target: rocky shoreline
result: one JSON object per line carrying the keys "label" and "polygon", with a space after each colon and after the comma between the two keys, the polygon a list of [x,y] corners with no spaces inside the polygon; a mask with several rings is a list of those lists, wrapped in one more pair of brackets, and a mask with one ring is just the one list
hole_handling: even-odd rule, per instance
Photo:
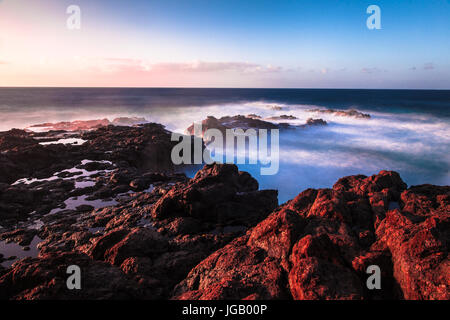
{"label": "rocky shoreline", "polygon": [[[450,299],[450,264],[448,253],[450,238],[450,187],[423,185],[408,188],[396,172],[384,171],[370,177],[359,175],[342,178],[330,189],[306,189],[294,199],[279,206],[276,190],[259,190],[258,182],[248,173],[239,171],[235,165],[205,165],[191,180],[170,162],[170,152],[176,142],[171,141],[169,131],[154,122],[125,127],[126,118],[115,123],[61,123],[49,132],[34,132],[14,129],[0,134],[0,276],[0,299]],[[205,127],[226,128],[234,127],[279,128],[284,124],[274,124],[255,117],[236,116],[219,119],[210,117],[204,121]],[[382,290],[368,290],[365,284],[368,265],[378,265],[382,272]],[[68,265],[78,265],[82,271],[82,290],[68,290],[66,286]],[[304,125],[326,125],[322,119],[313,119]],[[21,250],[21,255],[7,255],[17,249]],[[286,114],[278,119],[290,120]]]}

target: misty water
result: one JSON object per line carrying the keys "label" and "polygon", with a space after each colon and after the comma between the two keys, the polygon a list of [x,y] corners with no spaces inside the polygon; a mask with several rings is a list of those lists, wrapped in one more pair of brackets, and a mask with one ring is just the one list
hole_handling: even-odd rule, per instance
{"label": "misty water", "polygon": [[[341,177],[356,174],[372,175],[382,170],[396,170],[408,185],[426,184],[450,185],[450,93],[446,91],[356,90],[284,90],[266,89],[262,90],[214,89],[45,89],[24,89],[0,89],[0,111],[4,119],[0,125],[0,130],[7,130],[14,127],[22,129],[35,123],[81,120],[123,117],[144,117],[149,121],[163,124],[171,131],[182,133],[195,121],[200,121],[211,115],[216,117],[255,114],[263,118],[291,114],[299,119],[280,121],[296,125],[304,124],[308,118],[320,118],[326,120],[328,125],[280,131],[280,160],[278,173],[274,175],[260,175],[260,165],[238,164],[240,169],[250,172],[260,183],[260,188],[278,189],[280,204],[292,198],[304,189],[330,187]],[[316,108],[355,109],[371,115],[370,119],[347,117],[308,111]],[[196,173],[191,169],[189,177]],[[274,106],[282,108],[274,111]]]}

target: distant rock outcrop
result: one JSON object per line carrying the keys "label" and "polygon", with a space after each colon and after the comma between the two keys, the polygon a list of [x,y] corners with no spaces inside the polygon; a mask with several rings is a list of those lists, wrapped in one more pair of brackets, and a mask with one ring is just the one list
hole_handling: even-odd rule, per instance
{"label": "distant rock outcrop", "polygon": [[120,117],[113,120],[114,121],[109,121],[108,119],[86,120],[64,121],[66,122],[48,123],[36,124],[27,128],[35,129],[39,129],[48,131],[53,130],[76,131],[97,129],[103,127],[110,125],[125,126],[130,126],[134,125],[147,123],[146,119],[141,117]]}
{"label": "distant rock outcrop", "polygon": [[364,119],[369,119],[371,118],[370,114],[366,114],[359,111],[355,109],[344,110],[328,109],[321,109],[318,108],[314,109],[306,110],[309,112],[321,113],[328,114],[332,114],[338,116],[342,116],[359,118]]}
{"label": "distant rock outcrop", "polygon": [[298,119],[297,117],[290,115],[282,115],[278,116],[272,116],[265,119],[267,120],[294,120]]}
{"label": "distant rock outcrop", "polygon": [[318,125],[322,126],[323,125],[327,125],[327,122],[322,119],[318,119],[308,118],[306,122],[306,125],[314,126]]}
{"label": "distant rock outcrop", "polygon": [[275,105],[274,106],[270,106],[270,109],[276,111],[280,111],[284,109],[284,107]]}
{"label": "distant rock outcrop", "polygon": [[[288,129],[304,128],[311,125],[327,125],[326,121],[319,119],[308,119],[304,125],[293,125],[284,122],[278,123],[274,123],[266,120],[293,120],[298,118],[290,115],[285,115],[263,119],[261,117],[254,115],[242,116],[244,115],[238,115],[234,116],[226,116],[219,119],[212,116],[209,116],[201,122],[202,133],[197,133],[203,138],[207,129],[217,129],[225,136],[227,129],[241,129],[245,130],[250,129],[277,129],[284,130]],[[186,129],[187,134],[194,135],[195,131],[194,123]],[[209,139],[204,139],[207,144]]]}
{"label": "distant rock outcrop", "polygon": [[[239,128],[244,130],[251,129],[276,129],[279,127],[277,125],[267,121],[261,120],[257,118],[252,117],[248,117],[241,115],[237,115],[235,116],[226,116],[219,119],[212,116],[209,116],[201,122],[202,130],[201,135],[203,136],[206,130],[214,128],[219,130],[225,135],[227,129],[237,129]],[[187,128],[186,132],[191,135],[194,135],[194,124],[193,124]]]}

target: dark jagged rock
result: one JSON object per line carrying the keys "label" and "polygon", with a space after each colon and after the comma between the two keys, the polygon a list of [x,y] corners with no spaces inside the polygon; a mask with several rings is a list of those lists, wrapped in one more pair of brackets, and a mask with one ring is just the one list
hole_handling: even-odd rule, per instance
{"label": "dark jagged rock", "polygon": [[[137,168],[146,171],[161,171],[173,169],[170,154],[175,142],[171,142],[171,134],[159,124],[146,124],[134,127],[116,126],[103,126],[96,130],[86,132],[80,135],[81,139],[89,140],[81,146],[59,144],[41,145],[32,137],[35,134],[16,129],[1,133],[0,138],[0,172],[0,182],[11,183],[19,179],[32,177],[45,178],[52,176],[55,172],[70,168],[76,165],[82,160],[108,160]],[[94,166],[92,163],[87,165]]]}
{"label": "dark jagged rock", "polygon": [[[22,300],[34,299],[51,300],[88,299],[134,299],[151,298],[152,294],[151,286],[143,283],[123,273],[119,268],[100,261],[94,261],[85,255],[76,253],[50,253],[38,259],[27,258],[18,263],[14,268],[7,271],[0,279],[0,299],[15,299]],[[82,271],[82,290],[68,290],[66,285],[67,269],[71,265],[78,265]]]}
{"label": "dark jagged rock", "polygon": [[170,157],[172,148],[176,144],[170,140],[170,133],[162,125],[156,124],[146,124],[141,126],[131,127],[110,126],[99,128],[98,130],[87,132],[82,134],[82,138],[88,140],[83,146],[92,153],[103,153],[108,152],[108,160],[118,163],[126,163],[130,166],[143,170],[150,171],[161,171],[173,169],[173,165]]}
{"label": "dark jagged rock", "polygon": [[306,125],[327,125],[327,122],[322,119],[318,119],[308,118],[306,122]]}
{"label": "dark jagged rock", "polygon": [[34,237],[37,233],[36,230],[20,229],[16,229],[16,230],[8,232],[1,233],[0,236],[0,240],[6,240],[13,241],[17,243],[22,246],[25,246],[30,244]]}
{"label": "dark jagged rock", "polygon": [[[201,136],[203,136],[206,130],[211,129],[217,129],[221,131],[225,135],[227,129],[237,129],[239,128],[244,130],[251,129],[276,129],[279,127],[277,125],[267,121],[261,120],[257,118],[252,117],[248,117],[241,115],[235,116],[226,116],[219,119],[209,115],[206,119],[201,122],[202,128]],[[187,133],[194,136],[194,124],[186,129]]]}
{"label": "dark jagged rock", "polygon": [[[18,134],[17,130],[12,130],[7,132],[3,132],[0,144],[0,149],[3,150],[0,154],[0,181],[9,184],[21,178],[30,177],[36,177],[51,176],[51,174],[62,169],[71,167],[81,160],[79,154],[77,154],[78,149],[74,146],[56,145],[49,145],[45,146],[41,145],[31,137],[29,133]],[[13,142],[16,147],[11,147]]]}
{"label": "dark jagged rock", "polygon": [[[89,200],[108,198],[130,190],[141,191],[146,189],[166,172],[171,172],[174,168],[171,158],[171,151],[176,142],[171,141],[171,133],[158,124],[144,124],[135,127],[109,126],[83,133],[76,136],[88,140],[81,146],[74,145],[54,144],[44,145],[38,144],[46,135],[53,138],[56,132],[42,133],[34,133],[15,129],[0,133],[0,172],[0,208],[2,212],[0,219],[1,225],[11,225],[20,220],[24,220],[33,212],[39,215],[45,214],[58,207],[64,207],[63,201],[67,199],[69,193],[72,197],[91,193]],[[82,182],[86,177],[93,183],[85,188],[75,188],[74,182]],[[87,171],[89,176],[74,179]],[[109,171],[112,175],[108,181]],[[39,140],[34,139],[38,136]]]}
{"label": "dark jagged rock", "polygon": [[209,143],[209,137],[205,137],[205,132],[209,129],[217,129],[225,136],[228,129],[240,129],[244,130],[253,129],[265,129],[267,130],[272,129],[287,130],[299,128],[304,128],[313,125],[327,125],[326,121],[319,119],[308,119],[304,125],[292,125],[288,123],[280,122],[282,123],[275,123],[265,120],[293,120],[298,118],[291,115],[284,115],[267,118],[263,120],[258,116],[252,114],[245,116],[241,115],[231,116],[226,116],[219,119],[212,116],[209,116],[201,122],[201,126],[202,132],[195,132],[194,123],[185,130],[190,135],[196,135],[207,140],[204,142]]}
{"label": "dark jagged rock", "polygon": [[47,213],[52,208],[56,207],[58,203],[63,201],[66,199],[68,192],[74,188],[74,183],[71,181],[67,181],[60,179],[52,181],[35,182],[29,185],[20,184],[11,186],[6,184],[0,186],[0,207],[1,213],[0,220],[3,225],[8,225],[27,218],[31,212],[40,213]]}
{"label": "dark jagged rock", "polygon": [[254,114],[249,114],[245,116],[248,118],[258,119],[262,119],[262,117],[258,115]]}
{"label": "dark jagged rock", "polygon": [[258,187],[258,182],[247,173],[239,172],[236,166],[232,165],[224,165],[214,164],[205,166],[203,170],[199,171],[187,186],[181,185],[176,186],[160,199],[155,205],[152,211],[152,216],[158,220],[176,216],[189,217],[218,222],[253,223],[262,219],[261,215],[268,209],[271,210],[277,206],[277,192],[273,190],[257,191]]}
{"label": "dark jagged rock", "polygon": [[13,129],[6,132],[0,132],[0,152],[4,153],[12,150],[16,150],[24,147],[33,146],[39,143],[29,135],[26,131],[17,129]]}
{"label": "dark jagged rock", "polygon": [[[277,192],[269,190],[258,191],[258,182],[247,173],[238,171],[236,165],[206,165],[192,180],[171,185],[172,177],[160,174],[146,174],[143,178],[161,183],[151,191],[143,193],[138,192],[120,205],[91,211],[87,211],[86,207],[66,211],[60,215],[45,217],[46,225],[38,232],[43,241],[40,245],[41,250],[39,258],[16,263],[13,268],[0,278],[0,291],[15,299],[37,299],[56,296],[64,288],[59,282],[57,286],[50,286],[46,284],[60,280],[52,270],[30,283],[27,277],[14,277],[14,288],[10,287],[13,274],[21,274],[30,268],[34,270],[47,270],[58,256],[75,255],[73,259],[81,259],[84,270],[95,273],[96,268],[112,276],[117,272],[121,272],[117,289],[108,288],[108,290],[120,290],[123,284],[125,296],[135,298],[136,292],[143,292],[141,298],[168,298],[176,284],[182,280],[194,266],[214,251],[219,249],[266,217],[277,205]],[[107,298],[105,290],[89,288],[88,298]],[[166,202],[176,203],[180,211],[166,212]],[[136,291],[130,291],[128,286],[134,283],[138,283]],[[63,299],[72,297],[67,293],[60,293]],[[52,276],[57,278],[52,282]]]}
{"label": "dark jagged rock", "polygon": [[278,116],[274,116],[266,118],[268,120],[294,120],[298,119],[297,117],[290,115],[282,115]]}

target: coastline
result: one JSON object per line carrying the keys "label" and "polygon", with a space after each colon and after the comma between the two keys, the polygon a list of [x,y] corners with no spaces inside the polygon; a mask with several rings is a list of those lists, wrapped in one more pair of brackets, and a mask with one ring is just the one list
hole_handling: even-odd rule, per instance
{"label": "coastline", "polygon": [[[151,299],[386,299],[448,299],[448,265],[445,259],[448,249],[445,239],[446,226],[450,220],[450,187],[423,185],[408,188],[396,172],[384,171],[370,177],[356,175],[339,179],[331,189],[307,189],[291,200],[278,207],[277,190],[259,190],[258,182],[248,173],[240,171],[235,165],[210,165],[197,172],[191,180],[173,167],[170,161],[170,151],[174,144],[170,139],[170,132],[158,124],[150,123],[136,126],[105,126],[77,133],[70,133],[71,143],[41,144],[67,138],[65,130],[35,133],[13,130],[0,136],[2,176],[1,184],[2,228],[0,238],[2,246],[13,244],[39,256],[24,259],[14,264],[13,269],[0,269],[0,298],[7,299],[77,298],[77,292],[67,291],[63,275],[67,265],[76,264],[92,274],[83,293],[86,299],[110,299],[120,291],[120,298]],[[375,294],[364,289],[365,271],[369,264],[381,264],[388,286]],[[23,274],[22,270],[31,270],[44,276],[33,279],[12,275]],[[4,256],[1,263],[7,267],[18,259]],[[98,288],[96,283],[116,279],[105,288]],[[426,268],[417,273],[415,266],[419,264]],[[432,242],[433,250],[422,244]],[[318,279],[313,284],[304,277]],[[311,270],[307,276],[299,270]]]}

